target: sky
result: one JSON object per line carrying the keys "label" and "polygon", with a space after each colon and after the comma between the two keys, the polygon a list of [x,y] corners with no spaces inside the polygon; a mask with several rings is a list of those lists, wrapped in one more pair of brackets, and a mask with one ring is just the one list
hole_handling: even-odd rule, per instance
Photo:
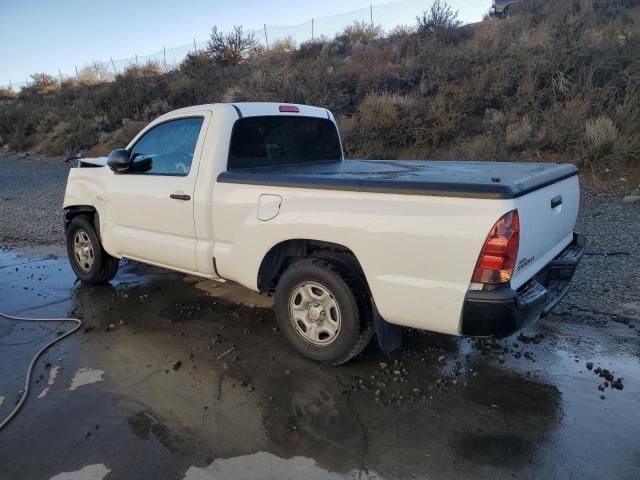
{"label": "sky", "polygon": [[[0,86],[24,82],[29,74],[37,72],[72,74],[75,70],[93,61],[105,61],[155,53],[169,48],[206,40],[214,24],[225,32],[235,25],[242,25],[249,30],[256,30],[267,24],[267,32],[270,25],[300,25],[312,18],[333,17],[328,19],[315,21],[316,31],[336,29],[344,23],[351,23],[348,15],[332,16],[374,5],[374,21],[389,29],[398,24],[413,24],[418,13],[426,8],[430,0],[405,0],[392,6],[384,7],[390,0],[207,0],[57,0],[0,0]],[[448,0],[449,4],[459,11],[459,18],[466,23],[480,20],[490,5],[490,0]],[[298,35],[307,35],[310,23],[290,30]],[[273,36],[288,29],[273,28]]]}

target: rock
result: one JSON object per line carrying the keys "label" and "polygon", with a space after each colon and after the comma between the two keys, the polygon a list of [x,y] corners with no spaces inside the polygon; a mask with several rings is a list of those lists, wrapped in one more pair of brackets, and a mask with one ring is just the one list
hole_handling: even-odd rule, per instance
{"label": "rock", "polygon": [[622,199],[623,204],[635,204],[640,203],[640,194],[633,194],[631,195],[626,196]]}
{"label": "rock", "polygon": [[380,362],[379,364],[380,368],[385,369],[389,368],[388,367],[388,364],[384,362]]}
{"label": "rock", "polygon": [[593,362],[587,362],[586,367],[588,370],[592,370],[593,366]]}
{"label": "rock", "polygon": [[172,366],[172,368],[175,372],[176,371],[181,368],[182,364],[183,363],[179,360],[175,362],[174,362]]}
{"label": "rock", "polygon": [[601,385],[598,385],[597,389],[600,391],[604,391],[605,389],[605,388],[604,384],[599,384]]}
{"label": "rock", "polygon": [[438,362],[440,363],[444,363],[445,361],[445,357],[446,356],[442,355],[438,357]]}
{"label": "rock", "polygon": [[622,379],[620,378],[619,378],[616,380],[611,382],[611,388],[619,390],[623,390],[624,387],[622,383]]}
{"label": "rock", "polygon": [[605,400],[606,398],[606,396],[605,395],[601,395],[600,398],[601,400]]}

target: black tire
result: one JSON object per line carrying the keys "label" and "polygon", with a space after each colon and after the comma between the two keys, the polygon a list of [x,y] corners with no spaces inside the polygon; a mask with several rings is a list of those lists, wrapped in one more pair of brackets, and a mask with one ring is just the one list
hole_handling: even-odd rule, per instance
{"label": "black tire", "polygon": [[[298,261],[289,267],[283,274],[276,287],[274,307],[278,325],[291,345],[306,358],[328,365],[339,365],[345,363],[362,352],[372,338],[373,330],[371,301],[366,284],[359,274],[349,265],[338,258],[326,257],[315,257]],[[298,332],[290,317],[290,299],[296,289],[305,282],[314,282],[326,287],[339,308],[341,321],[340,328],[332,343],[321,346],[310,343]]]}
{"label": "black tire", "polygon": [[[119,264],[119,260],[109,255],[102,247],[92,222],[90,218],[84,215],[79,215],[72,219],[66,231],[67,252],[71,266],[78,279],[84,283],[92,285],[104,284],[114,278],[118,270]],[[92,263],[82,263],[82,260],[76,255],[74,242],[76,238],[76,234],[84,234],[88,237],[92,251]]]}

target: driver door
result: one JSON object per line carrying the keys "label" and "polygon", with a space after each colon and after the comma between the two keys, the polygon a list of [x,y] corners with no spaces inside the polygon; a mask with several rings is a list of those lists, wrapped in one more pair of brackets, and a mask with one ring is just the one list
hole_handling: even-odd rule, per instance
{"label": "driver door", "polygon": [[193,116],[174,118],[153,126],[141,135],[129,149],[132,167],[125,173],[109,173],[115,177],[108,181],[107,226],[104,230],[110,237],[107,242],[123,257],[156,265],[189,272],[196,272],[195,247],[196,243],[194,222],[195,184],[204,138],[210,114],[205,112]]}

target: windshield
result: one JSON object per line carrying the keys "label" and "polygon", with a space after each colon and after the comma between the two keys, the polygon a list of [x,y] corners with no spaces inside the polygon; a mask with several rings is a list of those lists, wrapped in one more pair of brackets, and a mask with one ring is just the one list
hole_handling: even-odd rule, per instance
{"label": "windshield", "polygon": [[292,116],[261,116],[240,119],[236,121],[232,132],[228,165],[228,170],[268,166],[318,162],[323,161],[340,161],[342,157],[342,151],[337,129],[333,122],[328,119]]}

